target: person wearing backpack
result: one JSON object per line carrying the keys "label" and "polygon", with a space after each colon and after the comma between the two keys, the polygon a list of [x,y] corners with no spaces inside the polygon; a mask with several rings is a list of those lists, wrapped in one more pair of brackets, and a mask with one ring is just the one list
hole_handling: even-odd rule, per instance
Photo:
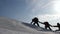
{"label": "person wearing backpack", "polygon": [[33,23],[33,25],[37,24],[38,27],[40,27],[38,22],[40,22],[38,18],[36,16],[34,19],[33,17],[31,24]]}
{"label": "person wearing backpack", "polygon": [[45,25],[45,29],[49,28],[49,30],[53,30],[49,27],[53,25],[48,24],[50,23],[46,21],[46,22],[40,24],[44,24]]}

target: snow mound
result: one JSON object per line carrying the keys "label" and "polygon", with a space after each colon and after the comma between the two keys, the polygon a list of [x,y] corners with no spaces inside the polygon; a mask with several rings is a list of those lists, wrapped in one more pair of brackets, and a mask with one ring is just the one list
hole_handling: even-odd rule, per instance
{"label": "snow mound", "polygon": [[0,34],[58,34],[60,33],[50,32],[52,31],[47,31],[43,28],[39,27],[26,23],[21,22],[16,20],[3,17],[0,17]]}

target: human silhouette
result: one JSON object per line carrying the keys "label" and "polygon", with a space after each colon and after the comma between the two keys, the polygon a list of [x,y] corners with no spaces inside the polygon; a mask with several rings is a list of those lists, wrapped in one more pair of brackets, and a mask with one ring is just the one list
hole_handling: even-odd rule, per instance
{"label": "human silhouette", "polygon": [[36,25],[40,27],[38,23],[39,21],[37,17],[35,17],[34,19],[33,17],[31,24],[33,23],[33,25],[38,24]]}
{"label": "human silhouette", "polygon": [[45,29],[50,28],[48,29],[53,30],[49,27],[52,26],[47,22],[43,22],[45,23],[40,23],[45,25]]}
{"label": "human silhouette", "polygon": [[55,31],[60,31],[60,24],[58,22],[56,26],[52,26],[54,27],[58,27],[58,30]]}

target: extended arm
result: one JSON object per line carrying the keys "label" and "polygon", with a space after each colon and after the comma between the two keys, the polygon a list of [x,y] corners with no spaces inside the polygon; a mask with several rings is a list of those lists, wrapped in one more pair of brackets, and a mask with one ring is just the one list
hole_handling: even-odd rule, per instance
{"label": "extended arm", "polygon": [[53,26],[49,24],[49,26],[53,27]]}
{"label": "extended arm", "polygon": [[39,23],[43,24],[45,23],[43,23],[39,21]]}
{"label": "extended arm", "polygon": [[52,26],[55,27],[59,27],[57,26]]}

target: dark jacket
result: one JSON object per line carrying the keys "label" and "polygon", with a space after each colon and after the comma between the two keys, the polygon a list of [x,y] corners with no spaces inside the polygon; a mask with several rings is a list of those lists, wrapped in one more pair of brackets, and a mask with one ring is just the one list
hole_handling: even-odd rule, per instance
{"label": "dark jacket", "polygon": [[32,22],[38,23],[37,22],[39,21],[38,18],[34,18],[33,20],[32,18]]}
{"label": "dark jacket", "polygon": [[45,23],[41,23],[43,24],[47,27],[52,26],[47,22],[43,22]]}

